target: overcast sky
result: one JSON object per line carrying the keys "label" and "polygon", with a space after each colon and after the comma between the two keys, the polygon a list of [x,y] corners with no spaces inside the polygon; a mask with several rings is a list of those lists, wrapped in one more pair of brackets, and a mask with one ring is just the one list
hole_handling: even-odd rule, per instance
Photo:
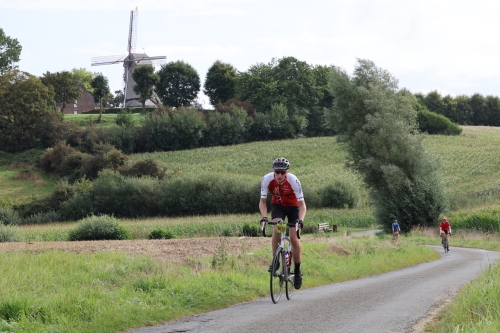
{"label": "overcast sky", "polygon": [[[293,56],[312,65],[337,65],[351,74],[358,58],[367,59],[392,73],[399,81],[399,87],[422,93],[437,90],[443,95],[500,95],[500,1],[472,0],[312,0],[307,1],[285,0],[43,0],[0,0],[0,26],[7,36],[17,39],[23,47],[18,69],[40,76],[47,71],[54,72],[82,67],[93,72],[100,71],[108,78],[112,91],[123,88],[122,79],[123,67],[119,65],[91,66],[91,57],[126,54],[130,12],[138,6],[138,19],[137,52],[145,51],[149,56],[167,55],[167,62],[181,60],[190,64],[197,70],[203,83],[207,70],[217,60],[231,64],[239,71],[246,71],[251,65],[270,62],[274,58]],[[208,107],[208,98],[201,101]]]}

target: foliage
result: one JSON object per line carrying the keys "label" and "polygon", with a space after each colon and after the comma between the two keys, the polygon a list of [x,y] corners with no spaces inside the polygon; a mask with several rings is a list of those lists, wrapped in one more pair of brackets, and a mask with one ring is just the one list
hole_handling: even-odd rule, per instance
{"label": "foliage", "polygon": [[456,124],[450,121],[449,119],[442,115],[429,111],[424,108],[418,112],[418,118],[419,130],[426,133],[431,134],[456,135],[460,135],[462,129]]}
{"label": "foliage", "polygon": [[1,223],[2,221],[0,220],[0,243],[5,242],[16,242],[19,240],[18,235],[17,229],[14,227],[10,225],[5,225]]}
{"label": "foliage", "polygon": [[101,216],[97,216],[93,215],[93,216],[88,217],[81,220],[76,228],[70,231],[69,236],[69,241],[83,241],[106,240],[122,240],[130,238],[128,231],[121,225],[117,219],[112,216],[103,215]]}
{"label": "foliage", "polygon": [[448,95],[443,97],[435,90],[425,95],[421,94],[417,94],[419,103],[426,107],[429,111],[437,113],[449,118],[452,122],[463,125],[490,126],[500,126],[500,98],[497,96],[483,96],[477,93],[471,96],[461,95],[454,97]]}
{"label": "foliage", "polygon": [[7,152],[18,152],[33,148],[45,148],[54,144],[58,133],[58,128],[61,123],[61,115],[56,109],[53,91],[45,86],[38,78],[24,72],[15,71],[11,71],[0,77],[0,150]]}
{"label": "foliage", "polygon": [[413,106],[415,102],[414,96],[405,90],[398,91],[397,80],[387,71],[376,67],[372,61],[359,59],[352,79],[342,70],[335,71],[332,77],[332,88],[335,99],[335,104],[331,119],[334,126],[341,135],[341,139],[347,144],[351,165],[362,174],[369,189],[376,208],[375,214],[379,223],[388,228],[391,220],[398,219],[401,223],[402,230],[406,231],[417,225],[434,225],[439,216],[446,208],[446,200],[438,170],[437,160],[425,148],[421,142],[422,138],[417,132],[416,111]]}
{"label": "foliage", "polygon": [[2,28],[0,28],[0,76],[8,72],[8,71],[17,69],[19,67],[14,63],[19,62],[20,58],[20,54],[22,50],[22,47],[17,40],[17,39],[7,36]]}
{"label": "foliage", "polygon": [[76,85],[77,82],[76,79],[72,73],[67,71],[63,71],[54,73],[47,72],[40,78],[42,82],[48,87],[52,87],[55,93],[55,102],[58,104],[62,104],[61,108],[61,112],[64,113],[64,109],[67,103],[72,103],[76,100],[81,97],[82,91]]}
{"label": "foliage", "polygon": [[246,223],[243,225],[242,232],[243,236],[250,237],[258,237],[260,233],[260,228],[256,224],[252,224]]}
{"label": "foliage", "polygon": [[99,111],[100,109],[99,117],[97,121],[99,123],[102,117],[102,107],[103,101],[110,92],[108,80],[102,73],[94,73],[94,77],[90,83],[92,88],[93,94],[95,100],[99,105]]}
{"label": "foliage", "polygon": [[59,144],[51,148],[47,149],[46,153],[42,156],[40,164],[45,171],[53,173],[60,177],[68,177],[69,181],[74,181],[80,178],[86,178],[92,180],[96,179],[99,172],[104,169],[116,169],[125,164],[128,157],[109,144],[97,144],[93,145],[93,155],[87,153],[83,153],[76,149],[63,144]]}
{"label": "foliage", "polygon": [[205,147],[224,145],[238,144],[246,142],[248,138],[248,134],[252,121],[244,110],[239,108],[234,107],[232,113],[220,113],[217,111],[209,111],[205,122],[206,126],[205,130],[199,144]]}
{"label": "foliage", "polygon": [[174,236],[171,231],[168,230],[164,228],[158,227],[157,227],[153,229],[148,236],[148,239],[169,239],[174,238]]}
{"label": "foliage", "polygon": [[135,86],[133,87],[133,91],[139,96],[139,100],[142,104],[142,109],[145,113],[145,105],[146,101],[150,99],[153,94],[155,85],[159,82],[159,77],[154,71],[154,67],[151,65],[142,65],[134,67],[132,77],[135,82]]}
{"label": "foliage", "polygon": [[359,190],[356,185],[349,182],[349,181],[337,179],[334,183],[326,185],[320,192],[320,207],[347,208],[357,208],[361,200]]}
{"label": "foliage", "polygon": [[10,207],[6,206],[0,206],[0,226],[1,224],[8,225],[17,225],[21,223],[21,218],[16,210]]}
{"label": "foliage", "polygon": [[128,128],[129,128],[135,125],[134,117],[131,110],[126,109],[122,109],[117,115],[115,122],[118,126],[120,126]]}
{"label": "foliage", "polygon": [[158,70],[159,81],[156,87],[156,92],[164,105],[174,107],[189,106],[196,98],[200,89],[200,77],[196,70],[190,65],[182,61],[176,61],[163,65],[159,71]]}
{"label": "foliage", "polygon": [[76,82],[80,83],[84,88],[92,94],[93,94],[93,89],[91,85],[91,83],[94,77],[93,73],[84,68],[73,68],[71,71]]}
{"label": "foliage", "polygon": [[160,166],[157,162],[152,159],[147,159],[145,160],[137,161],[131,165],[125,165],[117,170],[122,174],[131,177],[142,177],[147,176],[155,178],[162,179],[166,176],[167,171],[166,168]]}
{"label": "foliage", "polygon": [[237,74],[236,69],[231,65],[218,60],[209,68],[204,85],[204,92],[209,98],[212,105],[223,103],[235,97]]}
{"label": "foliage", "polygon": [[214,107],[215,110],[221,113],[228,113],[232,114],[233,110],[236,108],[243,109],[251,118],[255,117],[255,110],[253,106],[250,102],[245,102],[235,99],[230,99],[223,103],[217,104]]}
{"label": "foliage", "polygon": [[146,145],[147,151],[160,151],[171,150],[190,149],[198,147],[205,127],[206,126],[200,115],[195,109],[189,108],[181,108],[175,111],[159,111],[149,114],[143,122],[142,131]]}

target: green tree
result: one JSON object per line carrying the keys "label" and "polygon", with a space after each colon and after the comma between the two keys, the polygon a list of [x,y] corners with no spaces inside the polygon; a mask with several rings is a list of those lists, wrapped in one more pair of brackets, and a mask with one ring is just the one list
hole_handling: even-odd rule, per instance
{"label": "green tree", "polygon": [[89,71],[84,68],[73,68],[71,71],[77,83],[78,82],[79,83],[92,94],[93,93],[93,89],[91,85],[91,83],[94,77],[94,74],[90,71]]}
{"label": "green tree", "polygon": [[182,61],[175,61],[162,66],[158,73],[159,79],[157,86],[156,92],[164,105],[174,107],[189,106],[195,99],[200,89],[200,78],[196,70],[190,65]]}
{"label": "green tree", "polygon": [[456,122],[459,124],[464,125],[472,125],[473,113],[473,111],[470,104],[470,98],[466,95],[459,95],[454,98],[454,99],[456,103],[456,107],[458,118]]}
{"label": "green tree", "polygon": [[472,95],[469,101],[469,104],[471,108],[473,113],[471,119],[472,125],[483,125],[481,126],[489,125],[489,110],[487,106],[485,97],[480,94],[476,93],[476,94]]}
{"label": "green tree", "polygon": [[269,64],[260,63],[250,66],[247,72],[240,73],[237,83],[237,91],[238,99],[242,101],[249,101],[255,108],[260,113],[270,110],[271,105],[279,103],[283,101],[282,97],[278,93],[278,84],[272,70],[272,66]]}
{"label": "green tree", "polygon": [[68,103],[72,103],[76,100],[82,96],[82,92],[76,85],[76,80],[72,73],[67,71],[63,71],[54,73],[47,72],[41,77],[41,80],[46,86],[50,87],[54,90],[55,94],[55,100],[58,105],[62,103],[61,112],[64,113],[64,108]]}
{"label": "green tree", "polygon": [[62,118],[62,114],[57,111],[54,99],[54,94],[53,90],[44,85],[39,78],[24,72],[14,70],[8,72],[0,77],[0,150],[11,152],[17,152],[32,148],[46,148],[52,146],[56,141]]}
{"label": "green tree", "polygon": [[231,65],[217,60],[208,70],[204,86],[204,93],[209,97],[211,104],[215,106],[220,103],[223,103],[235,97],[236,89],[237,73],[235,68]]}
{"label": "green tree", "polygon": [[443,102],[443,98],[436,89],[433,91],[429,92],[425,97],[423,101],[428,110],[439,114],[444,114],[444,110],[445,106]]}
{"label": "green tree", "polygon": [[150,99],[154,92],[154,86],[159,82],[159,77],[154,71],[154,67],[151,65],[142,65],[140,66],[136,66],[133,71],[132,76],[135,82],[135,87],[134,85],[133,90],[139,97],[139,99],[142,104],[143,114],[145,111],[145,104],[148,99]]}
{"label": "green tree", "polygon": [[418,133],[417,112],[415,108],[416,98],[407,90],[398,90],[397,80],[387,71],[376,67],[373,62],[359,59],[352,78],[344,71],[339,69],[333,72],[331,83],[332,92],[335,97],[334,109],[331,114],[332,125],[339,133],[339,139],[347,144],[351,165],[363,175],[375,205],[375,214],[378,221],[388,229],[392,220],[396,218],[401,221],[402,229],[407,231],[416,226],[433,226],[446,207],[446,201],[441,180],[438,173],[437,159],[427,152],[422,142],[423,136]]}
{"label": "green tree", "polygon": [[488,125],[491,126],[500,126],[500,98],[497,96],[487,96],[485,102],[488,109],[489,114]]}
{"label": "green tree", "polygon": [[115,93],[115,95],[113,99],[113,103],[114,107],[118,108],[124,106],[124,91],[122,90],[117,90],[113,93]]}
{"label": "green tree", "polygon": [[11,70],[19,68],[13,63],[19,62],[20,58],[20,54],[22,50],[22,47],[17,40],[10,37],[5,34],[2,28],[0,28],[0,76]]}
{"label": "green tree", "polygon": [[100,122],[102,118],[102,103],[104,99],[106,99],[110,92],[108,81],[108,79],[101,73],[95,73],[91,85],[92,88],[95,101],[98,102],[100,110],[99,116],[97,122]]}

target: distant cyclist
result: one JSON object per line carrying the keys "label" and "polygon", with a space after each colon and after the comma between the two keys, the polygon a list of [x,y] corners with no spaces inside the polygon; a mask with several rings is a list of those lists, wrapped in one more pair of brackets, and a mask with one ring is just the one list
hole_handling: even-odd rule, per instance
{"label": "distant cyclist", "polygon": [[[264,176],[261,181],[261,198],[259,204],[259,209],[262,216],[261,222],[267,222],[267,205],[266,201],[269,191],[272,196],[272,221],[275,222],[279,219],[285,220],[287,218],[290,240],[292,244],[293,252],[292,258],[295,264],[294,269],[295,278],[294,285],[295,289],[300,289],[302,285],[301,262],[301,243],[297,236],[295,228],[295,224],[298,219],[300,230],[303,226],[303,221],[306,214],[306,206],[300,180],[293,174],[287,172],[290,167],[289,161],[285,158],[276,158],[272,165],[274,172],[269,173]],[[274,255],[280,240],[280,234],[276,232],[276,226],[274,226],[272,240],[272,255]]]}
{"label": "distant cyclist", "polygon": [[393,240],[397,240],[400,232],[401,232],[400,227],[400,226],[397,220],[393,220],[392,227]]}
{"label": "distant cyclist", "polygon": [[[440,225],[440,236],[441,236],[443,240],[442,242],[444,242],[444,237],[446,237],[449,235],[451,235],[451,225],[449,221],[448,221],[446,217],[443,217],[441,222]],[[448,249],[449,251],[449,248]]]}

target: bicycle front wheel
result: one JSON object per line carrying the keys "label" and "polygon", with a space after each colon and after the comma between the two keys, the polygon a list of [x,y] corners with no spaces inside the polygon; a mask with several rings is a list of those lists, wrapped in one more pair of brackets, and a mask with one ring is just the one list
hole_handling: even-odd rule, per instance
{"label": "bicycle front wheel", "polygon": [[285,264],[283,260],[283,250],[280,248],[278,248],[275,254],[273,259],[271,272],[270,277],[270,292],[273,303],[278,303],[281,297],[284,281],[284,269],[286,269]]}

